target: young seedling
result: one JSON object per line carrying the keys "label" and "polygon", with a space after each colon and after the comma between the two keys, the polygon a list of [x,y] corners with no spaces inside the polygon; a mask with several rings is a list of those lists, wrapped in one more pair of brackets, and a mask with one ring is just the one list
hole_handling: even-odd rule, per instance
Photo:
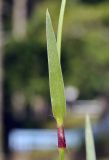
{"label": "young seedling", "polygon": [[[47,9],[46,16],[46,31],[47,45],[48,59],[49,77],[49,83],[51,99],[52,106],[52,110],[54,118],[56,119],[58,131],[58,144],[59,156],[59,160],[64,160],[64,156],[66,145],[65,137],[64,132],[64,119],[66,112],[66,102],[64,92],[64,85],[62,73],[60,60],[61,58],[61,45],[62,33],[62,29],[64,13],[65,8],[66,0],[62,0],[61,8],[60,13],[59,19],[57,36],[57,40],[56,40],[53,28],[52,23],[49,13]],[[87,116],[86,119],[85,136],[86,144],[86,148],[87,160],[96,160],[94,144],[94,141],[91,128],[89,116]]]}
{"label": "young seedling", "polygon": [[94,143],[94,138],[93,137],[91,125],[89,116],[87,114],[86,119],[85,134],[86,149],[86,159],[89,160],[96,160],[95,148]]}
{"label": "young seedling", "polygon": [[66,102],[64,92],[64,85],[62,73],[60,60],[61,50],[61,46],[62,28],[64,12],[65,8],[66,0],[62,0],[61,8],[60,12],[58,28],[57,36],[57,40],[56,40],[54,32],[52,25],[51,19],[48,11],[47,9],[46,16],[46,31],[47,45],[48,59],[49,77],[49,83],[51,99],[52,106],[52,110],[54,118],[56,119],[58,131],[58,140],[59,158],[60,160],[64,160],[64,154],[66,146],[66,144],[64,132],[64,119],[66,111]]}

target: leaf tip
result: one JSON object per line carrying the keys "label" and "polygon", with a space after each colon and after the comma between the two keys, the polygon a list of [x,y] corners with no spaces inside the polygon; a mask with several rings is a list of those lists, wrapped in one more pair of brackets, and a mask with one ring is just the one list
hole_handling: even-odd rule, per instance
{"label": "leaf tip", "polygon": [[48,8],[47,7],[46,13],[46,17],[49,17],[50,16]]}

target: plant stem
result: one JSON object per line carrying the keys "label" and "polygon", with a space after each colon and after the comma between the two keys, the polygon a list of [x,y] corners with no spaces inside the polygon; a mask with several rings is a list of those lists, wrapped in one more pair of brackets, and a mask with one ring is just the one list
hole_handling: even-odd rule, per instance
{"label": "plant stem", "polygon": [[64,160],[65,154],[65,149],[63,148],[59,148],[59,160]]}
{"label": "plant stem", "polygon": [[59,156],[59,160],[64,160],[65,150],[66,146],[66,142],[65,138],[64,129],[63,125],[59,127],[58,128],[58,144]]}

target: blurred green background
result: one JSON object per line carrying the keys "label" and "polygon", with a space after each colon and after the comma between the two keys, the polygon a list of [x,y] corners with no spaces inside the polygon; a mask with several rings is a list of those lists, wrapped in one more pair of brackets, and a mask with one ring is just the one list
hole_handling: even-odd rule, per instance
{"label": "blurred green background", "polygon": [[[51,15],[52,20],[55,33],[57,32],[58,19],[59,15],[61,0],[29,0],[25,3],[26,5],[26,11],[17,18],[22,9],[21,4],[18,4],[22,1],[14,0],[5,0],[3,7],[3,16],[4,50],[3,48],[4,54],[3,66],[4,74],[4,110],[3,108],[4,118],[3,123],[5,127],[5,149],[8,154],[8,133],[14,128],[52,128],[56,126],[51,115],[50,98],[49,92],[48,77],[48,71],[47,54],[45,28],[45,17],[46,9],[48,8]],[[62,43],[62,57],[61,61],[64,80],[66,86],[73,86],[77,87],[80,93],[78,99],[81,100],[92,100],[99,96],[102,93],[109,92],[109,0],[67,0],[67,2],[64,20]],[[77,117],[76,121],[70,114],[70,118],[66,120],[66,127],[70,128],[79,126],[83,126],[84,118],[78,119]],[[40,107],[36,110],[34,103],[37,103],[36,106],[40,103],[42,111],[47,114],[44,120],[38,117],[33,113],[36,111],[40,112]],[[24,23],[23,32],[19,32],[18,28],[22,25],[22,16],[26,21],[26,28]],[[23,119],[21,115],[20,116],[22,110],[26,110],[26,117],[23,111]],[[16,110],[21,119],[15,117]],[[21,97],[21,104],[19,99],[16,100],[16,95]],[[18,7],[18,13],[16,13],[16,9],[12,10],[15,6]],[[47,111],[44,110],[43,105],[47,107]],[[17,105],[20,109],[15,109]],[[34,102],[34,96],[37,100]],[[17,159],[15,155],[13,159]],[[20,108],[19,105],[24,106]],[[15,12],[17,16],[14,16]],[[22,101],[22,95],[24,99]],[[36,116],[36,119],[32,118]],[[76,160],[82,160],[79,158]],[[16,25],[18,27],[16,30]],[[100,151],[98,149],[98,154]],[[13,111],[15,112],[13,115]]]}
{"label": "blurred green background", "polygon": [[[109,66],[109,53],[108,55],[109,47],[109,17],[108,2],[90,4],[77,1],[68,0],[65,14],[63,31],[62,54],[62,66],[65,85],[74,85],[78,87],[80,91],[80,97],[83,99],[88,99],[92,98],[100,92],[103,91],[108,90],[109,86],[109,74],[108,70]],[[28,21],[27,32],[26,38],[21,41],[16,41],[13,37],[9,37],[8,42],[5,46],[5,66],[4,64],[6,74],[5,79],[12,91],[23,90],[25,94],[30,96],[36,93],[39,93],[48,96],[49,93],[48,80],[47,53],[46,48],[45,23],[45,12],[48,7],[51,15],[55,31],[57,30],[58,16],[59,15],[60,1],[51,1],[42,1],[37,5]]]}

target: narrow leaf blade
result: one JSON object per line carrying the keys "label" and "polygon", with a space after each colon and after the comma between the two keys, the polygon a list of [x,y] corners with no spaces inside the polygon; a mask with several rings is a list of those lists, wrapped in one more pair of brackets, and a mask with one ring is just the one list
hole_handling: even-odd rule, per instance
{"label": "narrow leaf blade", "polygon": [[86,118],[86,122],[85,133],[86,149],[86,154],[87,160],[96,160],[95,148],[94,144],[94,140],[92,130],[89,116],[87,114]]}
{"label": "narrow leaf blade", "polygon": [[58,123],[63,123],[63,119],[66,111],[66,104],[64,92],[64,86],[62,74],[61,67],[58,55],[56,40],[52,25],[51,19],[49,13],[47,9],[46,16],[46,31],[47,43],[48,59],[49,75],[49,82],[51,98],[52,108],[53,114],[56,119]]}
{"label": "narrow leaf blade", "polygon": [[58,26],[57,39],[57,46],[59,57],[60,60],[61,52],[61,47],[62,35],[62,31],[63,21],[65,9],[66,4],[66,0],[62,0],[60,12]]}

